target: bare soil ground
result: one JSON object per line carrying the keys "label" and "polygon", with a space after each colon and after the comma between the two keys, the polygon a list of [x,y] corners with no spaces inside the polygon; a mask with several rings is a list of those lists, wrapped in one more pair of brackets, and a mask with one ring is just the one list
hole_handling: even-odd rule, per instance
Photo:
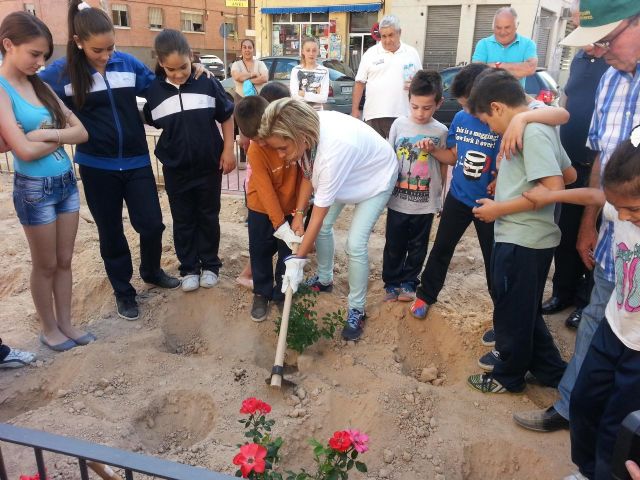
{"label": "bare soil ground", "polygon": [[[248,244],[241,197],[223,197],[221,254],[224,263],[220,284],[213,289],[187,293],[151,288],[134,275],[141,311],[140,321],[127,323],[115,314],[114,299],[100,259],[97,230],[83,202],[74,263],[73,318],[100,337],[96,343],[61,354],[54,354],[37,343],[39,326],[29,291],[30,258],[25,237],[13,210],[11,177],[3,174],[0,180],[0,333],[7,344],[36,351],[39,359],[35,365],[18,371],[0,371],[0,421],[75,437],[230,473],[236,469],[230,462],[243,435],[237,421],[241,400],[254,395],[272,404],[276,433],[284,437],[284,467],[312,467],[311,452],[306,440],[312,435],[324,442],[335,430],[352,427],[369,433],[371,450],[363,458],[370,468],[367,475],[355,473],[353,478],[410,479],[558,479],[571,471],[568,431],[540,435],[517,428],[511,418],[512,412],[547,406],[555,399],[555,390],[529,386],[524,395],[483,396],[466,386],[466,376],[478,371],[477,360],[487,349],[480,344],[480,336],[491,324],[491,305],[485,284],[482,260],[473,229],[469,230],[457,248],[444,291],[426,321],[417,321],[408,314],[408,304],[382,304],[381,262],[384,243],[384,217],[378,223],[370,243],[371,272],[366,333],[360,342],[321,341],[298,358],[297,389],[270,390],[265,383],[273,361],[276,341],[274,308],[268,321],[256,325],[249,317],[251,293],[233,282],[247,260]],[[351,215],[346,209],[337,228],[336,288],[332,294],[322,294],[318,301],[319,315],[345,305],[348,291],[344,236]],[[11,479],[36,470],[31,450],[3,445],[3,454]],[[161,203],[165,214],[164,267],[173,274],[177,272],[167,197],[161,192]],[[75,461],[47,454],[51,479],[79,479]],[[575,336],[562,325],[563,314],[547,318],[565,357],[570,355]],[[139,239],[125,219],[130,245],[137,265]],[[437,368],[437,377],[426,383],[419,380],[422,369],[431,366]]]}

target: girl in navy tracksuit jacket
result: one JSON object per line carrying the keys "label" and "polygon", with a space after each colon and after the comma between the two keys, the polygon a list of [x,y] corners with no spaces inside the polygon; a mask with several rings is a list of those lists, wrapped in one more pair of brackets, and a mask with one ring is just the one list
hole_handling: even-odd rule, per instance
{"label": "girl in navy tracksuit jacket", "polygon": [[87,203],[98,228],[101,254],[107,274],[115,293],[118,314],[129,320],[138,319],[138,309],[135,298],[136,292],[130,282],[133,270],[130,250],[124,232],[122,217],[123,202],[126,202],[131,223],[140,236],[140,275],[144,281],[166,288],[177,288],[180,283],[178,279],[170,277],[161,269],[162,233],[164,229],[154,176],[151,167],[144,127],[137,108],[136,95],[143,96],[155,76],[145,65],[130,55],[114,51],[115,34],[112,22],[106,13],[79,0],[71,0],[69,7],[69,38],[66,57],[54,62],[41,73],[41,77],[79,118],[89,133],[89,141],[77,147],[75,160],[79,167]]}
{"label": "girl in navy tracksuit jacket", "polygon": [[[235,169],[233,118],[233,104],[216,78],[193,78],[191,49],[183,34],[175,30],[165,29],[157,35],[154,47],[158,60],[155,79],[149,87],[144,113],[148,123],[163,130],[154,153],[162,163],[165,184],[173,219],[174,241],[176,253],[180,262],[183,291],[191,291],[200,287],[213,287],[217,282],[221,264],[218,254],[220,235],[219,217],[222,174]],[[221,123],[222,137],[215,122]]]}

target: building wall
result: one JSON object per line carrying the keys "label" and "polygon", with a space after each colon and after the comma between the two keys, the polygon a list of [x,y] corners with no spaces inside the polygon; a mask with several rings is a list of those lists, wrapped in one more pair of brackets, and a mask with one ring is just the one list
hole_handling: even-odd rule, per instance
{"label": "building wall", "polygon": [[403,41],[415,47],[420,53],[424,52],[427,15],[429,6],[449,5],[461,5],[460,27],[457,48],[456,64],[465,63],[471,61],[476,13],[476,6],[481,5],[510,5],[515,8],[519,16],[518,33],[527,37],[535,39],[539,25],[536,19],[541,8],[554,12],[555,16],[550,36],[547,61],[549,71],[558,71],[560,65],[559,50],[555,46],[562,36],[566,23],[566,19],[561,18],[562,7],[570,7],[570,0],[515,0],[510,2],[506,0],[392,0],[391,5],[387,7],[388,11],[399,17],[402,27],[402,37]]}
{"label": "building wall", "polygon": [[[193,50],[202,54],[213,53],[223,58],[223,40],[219,33],[220,25],[225,21],[236,25],[236,37],[227,39],[227,57],[229,62],[233,61],[240,50],[240,41],[247,36],[250,20],[253,28],[254,8],[226,8],[224,0],[158,0],[154,1],[120,0],[112,0],[108,2],[97,0],[84,0],[96,8],[102,4],[117,3],[128,5],[129,27],[116,27],[116,45],[119,50],[134,54],[142,61],[150,66],[156,64],[152,52],[154,38],[158,31],[149,29],[149,7],[158,7],[163,9],[164,28],[181,29],[181,11],[204,12],[205,33],[184,32]],[[13,0],[0,0],[0,21],[10,12],[24,9],[24,3],[34,3],[36,10],[36,15],[45,22],[52,32],[55,46],[54,58],[63,55],[67,39],[67,7],[61,8],[67,2],[62,0],[32,0],[28,2]]]}

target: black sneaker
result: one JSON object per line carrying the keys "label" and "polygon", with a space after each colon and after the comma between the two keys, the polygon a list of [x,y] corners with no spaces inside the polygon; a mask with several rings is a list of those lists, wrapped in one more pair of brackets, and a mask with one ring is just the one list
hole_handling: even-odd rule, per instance
{"label": "black sneaker", "polygon": [[142,279],[147,283],[152,284],[158,287],[171,290],[179,288],[181,284],[180,280],[178,278],[168,275],[165,271],[161,269],[153,278],[149,279]]}
{"label": "black sneaker", "polygon": [[309,287],[312,290],[316,292],[324,292],[328,293],[332,292],[333,288],[333,283],[329,283],[327,286],[319,281],[319,277],[316,275],[305,281],[305,285]]}
{"label": "black sneaker", "polygon": [[363,328],[366,317],[365,313],[357,309],[353,308],[349,310],[346,322],[342,331],[342,337],[346,340],[358,340],[363,332]]}
{"label": "black sneaker", "polygon": [[501,363],[500,353],[496,350],[492,350],[481,357],[478,361],[479,367],[486,371],[492,372],[495,365]]}
{"label": "black sneaker", "polygon": [[582,315],[582,308],[577,308],[569,315],[565,321],[565,324],[567,328],[573,329],[577,329],[580,323]]}
{"label": "black sneaker", "polygon": [[269,303],[267,298],[263,296],[255,294],[253,300],[251,311],[251,319],[255,322],[260,322],[264,321],[267,317],[269,312]]}
{"label": "black sneaker", "polygon": [[495,345],[495,332],[493,328],[488,330],[483,334],[481,341],[484,346],[490,347],[494,347]]}
{"label": "black sneaker", "polygon": [[126,320],[132,321],[139,319],[139,312],[137,303],[134,297],[124,297],[120,298],[116,298],[117,312],[120,317]]}

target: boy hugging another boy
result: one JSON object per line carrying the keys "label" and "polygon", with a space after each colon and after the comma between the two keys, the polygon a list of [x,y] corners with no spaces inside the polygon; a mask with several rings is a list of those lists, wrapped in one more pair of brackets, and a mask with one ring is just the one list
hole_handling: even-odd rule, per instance
{"label": "boy hugging another boy", "polygon": [[386,227],[386,240],[383,257],[383,277],[385,292],[384,302],[414,301],[419,276],[426,256],[428,241],[434,214],[440,210],[442,193],[447,166],[441,164],[428,152],[438,145],[445,145],[448,129],[432,117],[442,103],[442,80],[437,72],[418,71],[409,85],[409,96],[410,112],[409,117],[401,117],[395,120],[390,129],[389,141],[396,152],[399,163],[398,179],[388,204]]}
{"label": "boy hugging another boy", "polygon": [[[563,170],[570,168],[570,160],[561,146],[557,131],[552,127],[538,123],[529,123],[525,129],[522,151],[501,163],[496,186],[495,201],[487,198],[478,200],[479,206],[474,209],[474,215],[484,221],[495,221],[495,245],[493,251],[491,269],[491,287],[494,304],[494,324],[496,348],[500,353],[500,361],[495,364],[492,372],[470,376],[468,382],[471,387],[485,393],[521,392],[525,387],[525,374],[530,371],[542,384],[556,388],[566,366],[541,315],[542,296],[554,249],[560,242],[560,231],[554,220],[554,203],[535,211],[534,204],[523,197],[522,193],[540,184],[551,190],[564,189]],[[468,100],[469,110],[496,133],[503,134],[514,116],[528,109],[525,93],[517,79],[507,72],[502,70],[488,72],[478,77]]]}
{"label": "boy hugging another boy", "polygon": [[[267,318],[269,311],[269,302],[281,303],[284,299],[281,289],[285,268],[284,259],[291,254],[292,243],[300,243],[302,239],[295,235],[290,225],[296,204],[298,188],[302,177],[296,162],[289,163],[279,158],[278,152],[256,138],[262,116],[269,102],[261,96],[249,96],[241,100],[235,107],[234,116],[240,132],[251,140],[247,155],[252,173],[247,189],[249,248],[254,297],[251,312],[252,321],[261,322]],[[278,254],[275,270],[275,288],[274,286],[273,255]],[[297,221],[302,225],[302,212],[296,212],[300,217]],[[288,89],[285,94],[279,97],[288,96]],[[268,84],[263,90],[267,90]]]}

